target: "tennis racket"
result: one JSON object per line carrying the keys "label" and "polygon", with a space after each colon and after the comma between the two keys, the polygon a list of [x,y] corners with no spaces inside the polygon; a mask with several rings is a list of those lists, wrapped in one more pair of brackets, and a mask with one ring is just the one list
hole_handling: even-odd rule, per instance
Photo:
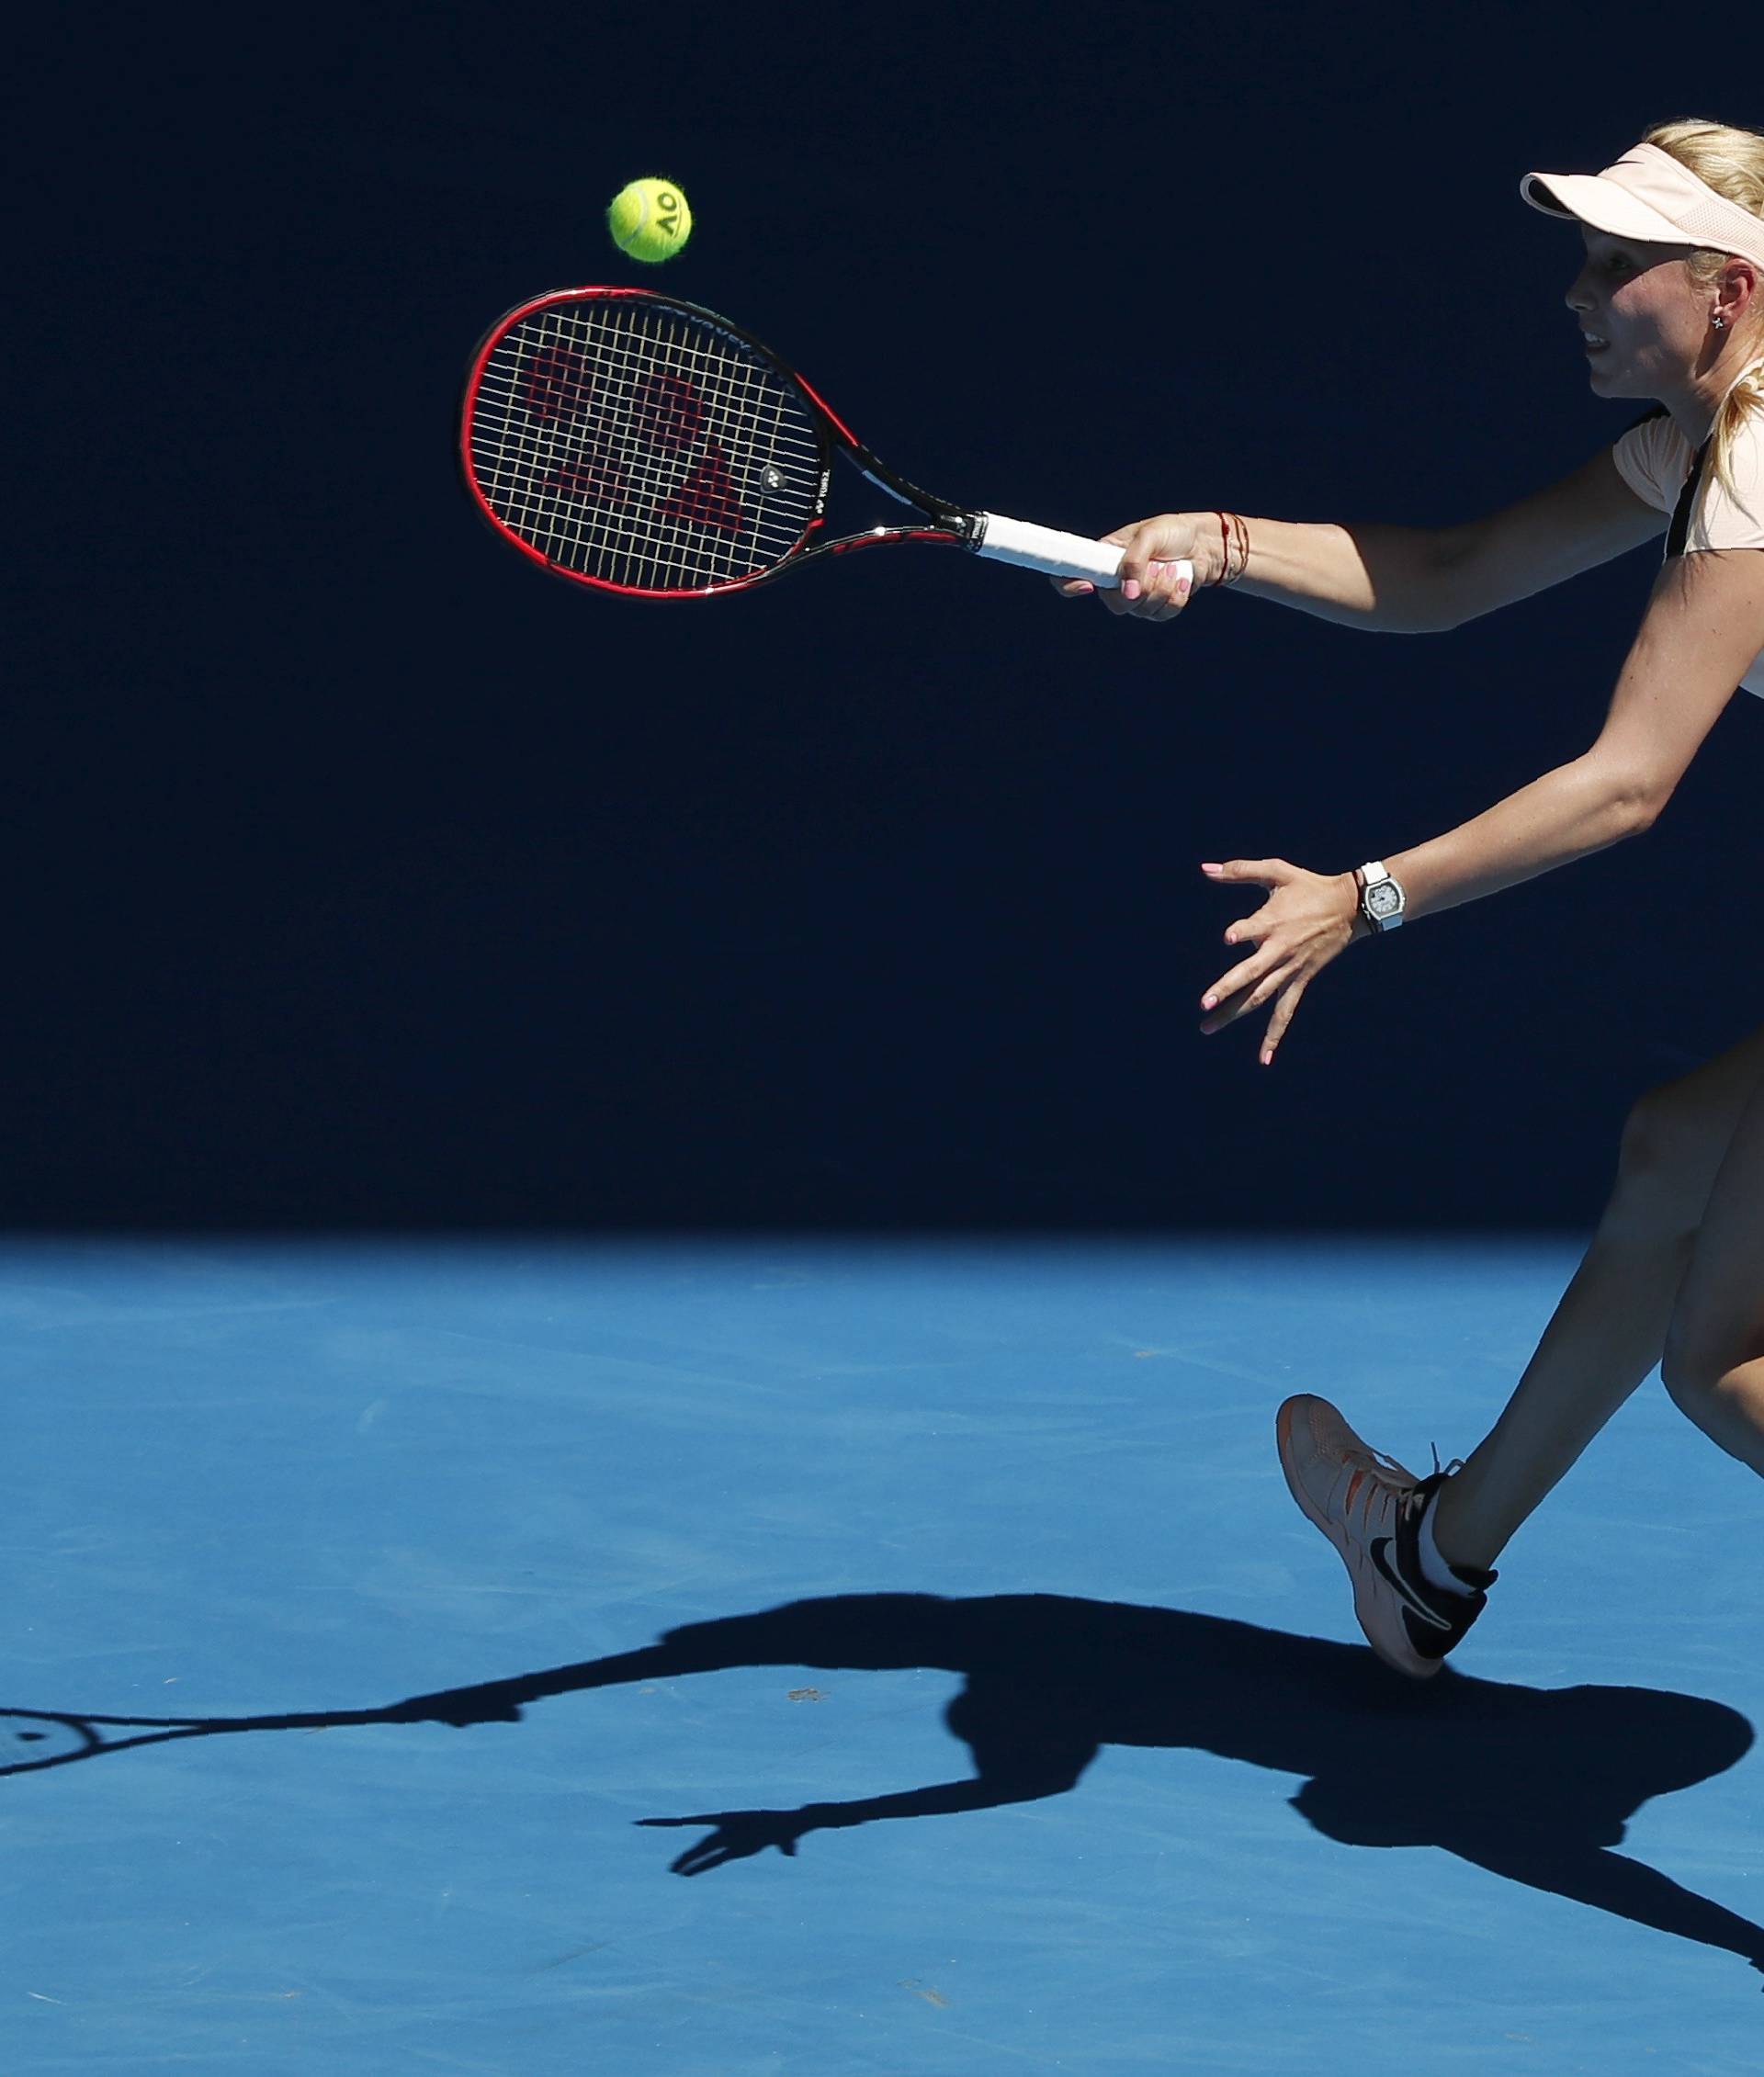
{"label": "tennis racket", "polygon": [[[806,381],[762,343],[712,310],[641,288],[593,287],[548,292],[508,311],[480,343],[468,374],[458,441],[464,482],[483,517],[501,537],[553,574],[595,589],[644,598],[700,598],[749,589],[811,561],[883,544],[946,545],[1056,577],[1114,583],[1122,551],[1102,542],[945,502],[896,474],[865,447]],[[870,483],[915,511],[913,521],[829,537],[825,513],[836,457],[842,455]]]}
{"label": "tennis racket", "polygon": [[311,1731],[405,1721],[393,1709],[311,1712],[221,1719],[138,1718],[0,1708],[0,1778],[44,1770],[107,1755],[164,1743],[259,1731],[295,1730]]}

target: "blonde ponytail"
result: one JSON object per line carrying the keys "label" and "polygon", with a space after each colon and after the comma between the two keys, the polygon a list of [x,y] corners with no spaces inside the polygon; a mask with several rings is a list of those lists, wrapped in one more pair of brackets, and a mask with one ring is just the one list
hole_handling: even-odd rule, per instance
{"label": "blonde ponytail", "polygon": [[1713,432],[1710,459],[1717,478],[1732,496],[1738,497],[1730,465],[1734,445],[1742,426],[1755,415],[1764,420],[1764,360],[1748,368],[1728,392],[1720,408]]}
{"label": "blonde ponytail", "polygon": [[[1764,134],[1702,119],[1687,119],[1657,125],[1642,141],[1668,153],[1713,190],[1764,220]],[[1736,494],[1730,461],[1739,431],[1755,414],[1764,418],[1764,358],[1743,372],[1724,401],[1712,433],[1711,460],[1716,476],[1730,494]],[[1731,255],[1717,251],[1697,250],[1687,263],[1693,279],[1701,288],[1711,288]],[[1754,353],[1764,356],[1764,293],[1760,293],[1748,343]]]}

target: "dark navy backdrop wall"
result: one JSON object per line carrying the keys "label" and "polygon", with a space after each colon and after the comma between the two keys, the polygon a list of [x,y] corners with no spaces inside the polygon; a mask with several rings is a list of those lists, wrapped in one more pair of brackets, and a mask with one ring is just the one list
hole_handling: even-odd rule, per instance
{"label": "dark navy backdrop wall", "polygon": [[42,156],[14,330],[15,549],[24,632],[6,691],[8,988],[0,1213],[8,1225],[1576,1225],[1595,1213],[1626,1102],[1756,1020],[1758,712],[1736,707],[1650,839],[1346,958],[1317,986],[1272,1074],[1245,1030],[1204,1042],[1193,1027],[1232,902],[1201,882],[1202,858],[1276,853],[1334,870],[1442,830],[1589,740],[1650,580],[1645,555],[1448,638],[1366,638],[1236,596],[1204,596],[1178,628],[1117,625],[1016,573],[929,551],[862,558],[707,607],[650,608],[577,594],[495,546],[454,481],[450,413],[469,346],[501,310],[548,286],[648,276],[608,247],[600,210],[625,178],[662,170],[691,194],[698,230],[662,281],[769,338],[892,463],[953,496],[1084,530],[1190,503],[1292,516],[1439,521],[1506,500],[1571,468],[1633,414],[1592,399],[1563,295],[1577,242],[1518,202],[1525,168],[1600,164],[1650,121],[1691,112],[1759,120],[1718,78],[1647,48],[1588,50],[1580,8],[1055,7],[494,10],[322,17],[281,47],[87,21],[25,68]]}

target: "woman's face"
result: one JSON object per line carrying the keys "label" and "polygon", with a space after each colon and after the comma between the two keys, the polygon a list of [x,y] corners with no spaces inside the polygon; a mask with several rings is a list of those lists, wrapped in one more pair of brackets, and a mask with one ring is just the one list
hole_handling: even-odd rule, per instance
{"label": "woman's face", "polygon": [[1565,299],[1582,329],[1593,389],[1608,398],[1668,399],[1683,390],[1694,375],[1709,337],[1708,296],[1697,292],[1685,264],[1690,247],[1623,240],[1584,225],[1585,262]]}

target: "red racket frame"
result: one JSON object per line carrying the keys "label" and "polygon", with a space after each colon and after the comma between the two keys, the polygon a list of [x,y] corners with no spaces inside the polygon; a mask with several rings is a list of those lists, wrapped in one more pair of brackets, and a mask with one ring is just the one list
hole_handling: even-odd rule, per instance
{"label": "red racket frame", "polygon": [[[688,301],[639,287],[590,287],[548,291],[511,309],[483,335],[473,354],[459,410],[457,458],[465,488],[482,519],[503,539],[549,573],[595,591],[644,599],[700,599],[751,590],[810,561],[865,547],[902,542],[974,547],[982,529],[978,515],[935,498],[890,469],[855,436],[802,377],[756,337],[716,312]],[[646,303],[682,312],[720,332],[763,360],[802,401],[815,427],[820,451],[820,477],[813,502],[813,514],[795,544],[767,568],[741,577],[692,587],[652,588],[622,584],[562,566],[514,533],[492,510],[477,480],[469,446],[477,395],[491,355],[514,326],[548,307],[602,299]],[[820,539],[835,456],[841,452],[870,481],[921,511],[930,525],[875,527],[838,538]]]}

